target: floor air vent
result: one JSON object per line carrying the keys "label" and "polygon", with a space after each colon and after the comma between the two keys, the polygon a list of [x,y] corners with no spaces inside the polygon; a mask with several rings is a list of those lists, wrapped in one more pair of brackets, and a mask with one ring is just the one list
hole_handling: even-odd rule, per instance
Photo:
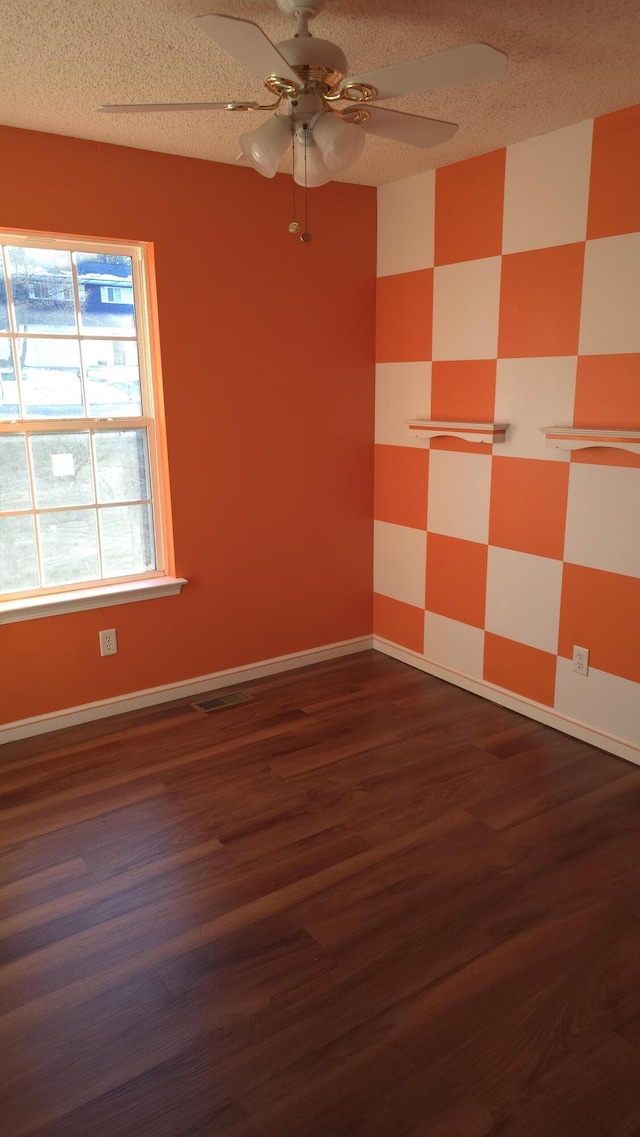
{"label": "floor air vent", "polygon": [[218,697],[209,698],[190,704],[193,708],[203,713],[209,713],[216,710],[245,703],[252,700],[253,696],[244,692],[239,691],[226,694]]}

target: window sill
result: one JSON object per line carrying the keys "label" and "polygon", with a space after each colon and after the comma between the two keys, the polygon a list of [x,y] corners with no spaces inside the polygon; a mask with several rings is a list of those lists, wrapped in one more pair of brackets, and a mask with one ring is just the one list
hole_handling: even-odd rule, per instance
{"label": "window sill", "polygon": [[113,585],[98,586],[85,589],[9,601],[0,602],[0,624],[22,621],[86,610],[170,596],[178,594],[187,582],[184,578],[164,576]]}

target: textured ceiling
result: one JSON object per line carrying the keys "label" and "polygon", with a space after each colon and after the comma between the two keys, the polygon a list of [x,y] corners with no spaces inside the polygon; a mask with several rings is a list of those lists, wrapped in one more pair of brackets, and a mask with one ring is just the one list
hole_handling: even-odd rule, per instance
{"label": "textured ceiling", "polygon": [[[468,42],[484,41],[508,53],[508,76],[501,81],[390,101],[382,105],[461,123],[455,139],[428,152],[369,136],[362,158],[341,180],[378,185],[636,103],[640,101],[640,9],[637,0],[327,0],[325,9],[311,25],[314,34],[337,42],[346,52],[352,75]],[[98,103],[201,101],[262,98],[265,93],[253,77],[220,50],[194,23],[193,16],[214,11],[256,20],[275,42],[293,35],[293,21],[282,15],[270,0],[31,0],[0,0],[0,123],[225,162],[236,159],[238,133],[265,120],[260,113],[229,114],[225,112],[109,117],[91,111]]]}

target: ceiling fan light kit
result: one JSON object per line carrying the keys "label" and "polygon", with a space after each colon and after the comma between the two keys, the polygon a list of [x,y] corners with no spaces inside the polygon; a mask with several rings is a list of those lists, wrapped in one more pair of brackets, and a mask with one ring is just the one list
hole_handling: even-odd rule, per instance
{"label": "ceiling fan light kit", "polygon": [[302,129],[301,133],[295,133],[293,148],[293,175],[295,183],[305,188],[314,188],[326,184],[331,180],[332,174],[325,164],[321,150],[313,138],[311,131]]}
{"label": "ceiling fan light kit", "polygon": [[196,18],[201,29],[258,78],[277,100],[266,105],[253,101],[230,101],[215,103],[105,105],[96,109],[108,113],[138,113],[198,110],[276,111],[286,103],[286,112],[277,113],[263,125],[239,136],[244,161],[266,177],[274,177],[286,149],[293,142],[293,182],[309,188],[326,184],[334,174],[348,170],[362,154],[366,132],[427,150],[448,140],[458,130],[458,125],[372,105],[377,100],[501,78],[506,70],[506,55],[487,44],[469,44],[348,79],[348,62],[340,47],[328,40],[311,36],[308,23],[320,13],[326,0],[276,0],[281,12],[296,19],[295,37],[274,44],[254,22],[218,13]]}
{"label": "ceiling fan light kit", "polygon": [[289,118],[275,115],[254,130],[241,134],[239,140],[242,153],[247,162],[265,177],[273,178],[277,172],[281,158],[291,143],[291,128]]}
{"label": "ceiling fan light kit", "polygon": [[357,126],[337,116],[320,112],[311,123],[311,130],[316,144],[320,149],[326,166],[332,172],[339,172],[351,167],[359,159],[365,144],[365,135]]}

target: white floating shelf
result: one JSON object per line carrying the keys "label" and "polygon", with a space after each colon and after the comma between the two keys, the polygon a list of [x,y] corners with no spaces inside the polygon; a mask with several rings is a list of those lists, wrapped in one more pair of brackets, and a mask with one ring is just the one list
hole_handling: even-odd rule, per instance
{"label": "white floating shelf", "polygon": [[489,422],[460,422],[433,420],[415,418],[406,421],[412,437],[424,441],[439,437],[452,437],[476,444],[488,444],[504,442],[508,424]]}
{"label": "white floating shelf", "polygon": [[603,447],[629,451],[640,456],[640,430],[607,430],[602,428],[594,429],[554,426],[541,429],[545,437],[547,447],[572,451],[598,447]]}

